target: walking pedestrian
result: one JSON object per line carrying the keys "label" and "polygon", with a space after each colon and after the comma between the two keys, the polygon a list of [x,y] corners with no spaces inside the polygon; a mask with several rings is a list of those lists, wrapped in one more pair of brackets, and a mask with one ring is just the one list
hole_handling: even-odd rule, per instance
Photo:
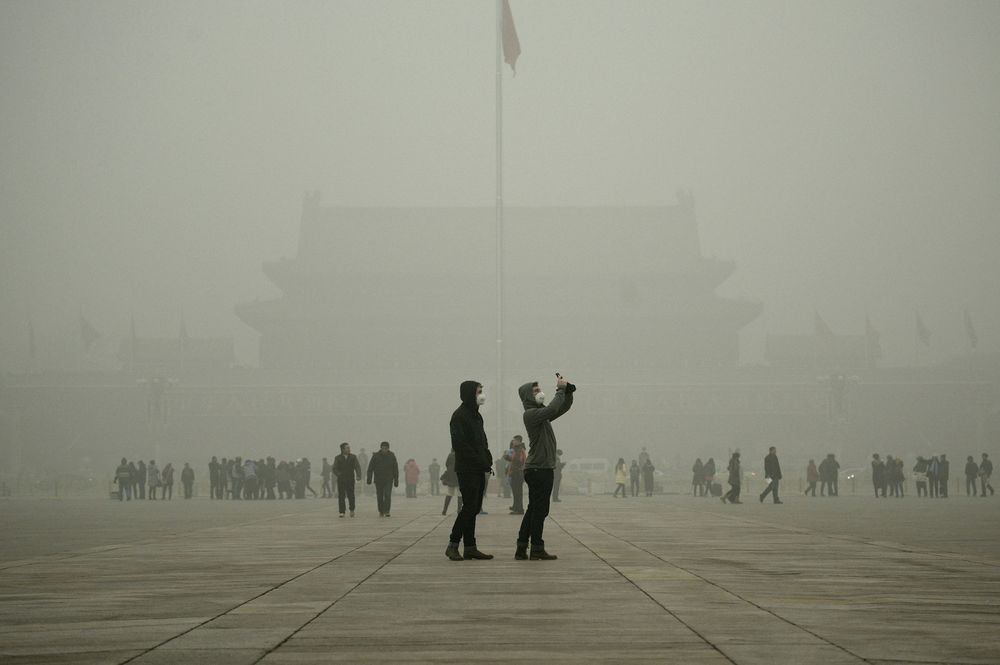
{"label": "walking pedestrian", "polygon": [[559,493],[561,485],[563,470],[566,464],[561,458],[562,454],[562,450],[557,448],[556,455],[556,465],[554,469],[554,477],[552,495],[552,502],[560,502]]}
{"label": "walking pedestrian", "polygon": [[741,487],[741,474],[740,453],[735,451],[732,455],[728,464],[728,483],[730,486],[730,490],[720,498],[724,504],[728,502],[736,504],[742,503],[740,499]]}
{"label": "walking pedestrian", "polygon": [[512,440],[507,469],[507,476],[513,498],[513,503],[510,509],[510,515],[523,515],[525,511],[523,503],[524,471],[526,456],[525,446],[521,435],[516,435]]}
{"label": "walking pedestrian", "polygon": [[713,456],[711,457],[705,462],[703,469],[705,488],[705,496],[711,495],[717,471]]}
{"label": "walking pedestrian", "polygon": [[379,517],[390,517],[392,489],[398,487],[399,475],[399,469],[396,457],[390,450],[390,445],[387,440],[380,443],[380,449],[372,455],[367,470],[367,485],[372,485],[374,479]]}
{"label": "walking pedestrian", "polygon": [[161,484],[162,488],[161,493],[161,499],[172,500],[172,490],[174,482],[174,469],[171,463],[168,462],[164,467],[161,473]]}
{"label": "walking pedestrian", "polygon": [[990,481],[993,470],[993,465],[987,453],[984,452],[979,466],[981,483],[981,497],[985,498],[987,489],[989,490],[990,496],[994,496],[994,489],[992,486]]}
{"label": "walking pedestrian", "polygon": [[876,452],[873,456],[871,464],[872,470],[872,480],[876,499],[880,496],[881,491],[881,498],[886,498],[886,482],[885,473],[886,467],[884,462]]}
{"label": "walking pedestrian", "polygon": [[440,480],[441,468],[436,458],[432,458],[432,462],[429,464],[428,468],[430,491],[431,496],[440,496]]}
{"label": "walking pedestrian", "polygon": [[349,442],[345,442],[340,445],[341,453],[335,457],[332,467],[332,473],[337,477],[338,503],[339,518],[343,518],[345,514],[345,500],[349,505],[351,518],[355,517],[355,482],[362,480],[362,472],[358,457],[351,453]]}
{"label": "walking pedestrian", "polygon": [[705,480],[704,465],[699,457],[696,459],[692,467],[693,479],[692,477],[693,496],[700,496],[704,495]]}
{"label": "walking pedestrian", "polygon": [[779,504],[783,503],[779,497],[779,482],[782,477],[779,461],[776,452],[776,448],[773,446],[769,448],[769,453],[764,459],[764,468],[765,480],[768,484],[764,491],[760,494],[759,499],[762,504],[768,493],[772,494],[773,504]]}
{"label": "walking pedestrian", "polygon": [[126,458],[123,457],[115,472],[115,481],[118,486],[119,501],[127,500],[131,501],[131,473]]}
{"label": "walking pedestrian", "polygon": [[948,498],[948,488],[950,463],[945,454],[941,454],[939,458],[939,467],[938,471],[939,487],[939,496],[942,498]]}
{"label": "walking pedestrian", "polygon": [[332,467],[325,456],[322,460],[321,474],[322,480],[321,494],[322,498],[332,498],[332,488],[331,483]]}
{"label": "walking pedestrian", "polygon": [[409,458],[404,466],[404,475],[406,487],[406,498],[417,498],[417,487],[419,482],[420,470],[414,458]]}
{"label": "walking pedestrian", "polygon": [[155,460],[151,460],[149,464],[146,468],[148,492],[148,500],[156,500],[156,490],[159,486],[161,481],[160,469],[156,465]]}
{"label": "walking pedestrian", "polygon": [[617,497],[620,490],[622,494],[622,498],[626,498],[626,490],[625,483],[627,482],[628,472],[623,458],[619,458],[614,468],[614,478],[616,485],[616,487],[613,493],[613,498]]}
{"label": "walking pedestrian", "polygon": [[183,486],[184,496],[185,499],[191,499],[193,494],[193,487],[195,479],[195,474],[193,469],[188,462],[185,462],[184,467],[181,472],[180,479]]}
{"label": "walking pedestrian", "polygon": [[807,466],[806,475],[808,485],[804,493],[807,496],[816,497],[816,488],[820,475],[819,471],[813,459],[810,459]]}
{"label": "walking pedestrian", "polygon": [[652,497],[654,490],[654,473],[655,469],[650,459],[647,457],[642,467],[642,472],[645,491],[647,497]]}
{"label": "walking pedestrian", "polygon": [[966,483],[966,492],[967,496],[977,497],[977,483],[979,475],[979,467],[974,460],[973,456],[967,456],[967,461],[965,469]]}
{"label": "walking pedestrian", "polygon": [[[447,515],[449,505],[452,499],[458,493],[459,485],[459,479],[455,471],[455,454],[452,450],[446,459],[445,470],[440,478],[441,482],[446,488],[446,493],[442,511],[442,515]],[[458,497],[457,510],[461,512],[462,506],[462,500],[460,494]]]}

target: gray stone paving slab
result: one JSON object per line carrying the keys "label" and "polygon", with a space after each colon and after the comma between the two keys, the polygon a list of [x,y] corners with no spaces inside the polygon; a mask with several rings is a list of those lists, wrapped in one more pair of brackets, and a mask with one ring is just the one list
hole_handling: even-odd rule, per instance
{"label": "gray stone paving slab", "polygon": [[[495,561],[449,562],[442,555],[453,516],[441,517],[439,499],[395,500],[392,519],[378,519],[365,496],[357,518],[340,520],[330,502],[178,502],[148,506],[138,502],[89,515],[81,526],[103,536],[79,534],[66,539],[87,547],[56,551],[58,545],[23,542],[0,552],[0,663],[317,663],[321,662],[504,663],[527,660],[551,663],[964,663],[1000,663],[1000,642],[994,638],[1000,619],[1000,530],[971,538],[918,538],[886,539],[858,514],[890,510],[884,502],[859,498],[820,502],[791,496],[783,507],[753,503],[727,507],[684,496],[621,501],[603,497],[568,497],[554,508],[546,532],[547,547],[561,557],[556,562],[518,562],[511,559],[518,518],[505,514],[505,502],[490,497],[479,531],[481,548],[499,556]],[[971,510],[980,524],[992,525],[1000,503],[902,501],[891,504],[900,520],[948,537]],[[163,535],[113,541],[128,532],[101,519],[139,518],[150,510]],[[57,519],[47,537],[44,524],[32,525],[34,539],[57,538],[68,523]],[[816,510],[823,529],[810,528],[807,515]],[[17,510],[30,505],[20,501],[2,505]]]}

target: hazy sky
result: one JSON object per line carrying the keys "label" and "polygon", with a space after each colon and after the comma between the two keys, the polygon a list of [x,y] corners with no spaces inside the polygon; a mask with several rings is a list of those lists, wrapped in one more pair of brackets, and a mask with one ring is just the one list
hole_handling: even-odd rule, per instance
{"label": "hazy sky", "polygon": [[[40,365],[102,366],[127,330],[132,309],[140,336],[175,336],[182,313],[192,336],[235,336],[241,361],[256,363],[256,335],[232,314],[235,302],[277,294],[260,270],[261,261],[294,255],[303,191],[321,190],[325,205],[492,205],[494,194],[495,17],[493,0],[418,1],[342,0],[315,2],[2,2],[0,14],[0,367],[20,370],[27,355],[27,321],[34,323]],[[704,254],[736,259],[739,269],[719,292],[764,301],[764,315],[744,331],[744,359],[760,360],[765,332],[810,332],[817,309],[836,332],[862,333],[866,308],[882,335],[888,363],[913,361],[915,307],[934,334],[928,360],[966,350],[962,310],[972,311],[983,352],[1000,348],[1000,266],[1000,2],[697,2],[562,0],[510,0],[523,51],[516,78],[504,73],[506,202],[511,205],[670,205],[679,186],[695,191]],[[91,359],[82,359],[77,318],[81,309],[104,335]]]}

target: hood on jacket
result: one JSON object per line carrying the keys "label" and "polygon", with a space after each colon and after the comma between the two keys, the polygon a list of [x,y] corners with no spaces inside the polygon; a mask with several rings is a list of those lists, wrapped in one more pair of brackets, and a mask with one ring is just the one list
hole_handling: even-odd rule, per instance
{"label": "hood on jacket", "polygon": [[474,380],[465,380],[460,385],[460,398],[463,405],[478,411],[479,409],[476,398],[477,390],[482,384]]}
{"label": "hood on jacket", "polygon": [[525,409],[540,408],[540,405],[536,402],[533,391],[533,388],[537,386],[539,382],[535,381],[526,383],[520,386],[518,392],[520,398]]}

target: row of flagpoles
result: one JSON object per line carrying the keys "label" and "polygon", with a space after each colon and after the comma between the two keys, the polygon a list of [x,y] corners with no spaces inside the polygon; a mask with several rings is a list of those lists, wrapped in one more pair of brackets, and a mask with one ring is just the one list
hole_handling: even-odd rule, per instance
{"label": "row of flagpoles", "polygon": [[[925,323],[919,311],[915,311],[915,324],[914,329],[915,339],[926,347],[930,346],[932,333]],[[967,308],[964,312],[964,327],[971,349],[975,350],[978,345],[978,336],[970,313]],[[814,316],[815,335],[820,336],[835,336],[835,334],[819,313],[815,311]],[[865,321],[865,336],[877,345],[880,334],[866,314]]]}

